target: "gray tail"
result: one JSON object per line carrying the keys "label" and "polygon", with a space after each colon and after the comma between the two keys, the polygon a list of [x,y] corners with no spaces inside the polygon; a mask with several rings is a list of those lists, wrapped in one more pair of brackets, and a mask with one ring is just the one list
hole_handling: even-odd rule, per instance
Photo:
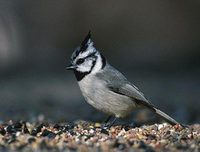
{"label": "gray tail", "polygon": [[178,122],[168,115],[160,110],[156,108],[154,108],[156,114],[166,121],[167,122],[172,125],[181,124]]}
{"label": "gray tail", "polygon": [[140,100],[136,100],[138,101],[138,104],[142,105],[148,108],[152,111],[154,112],[160,117],[170,124],[173,125],[179,124],[183,127],[185,127],[185,125],[183,125],[178,122],[168,115],[155,107],[152,103]]}

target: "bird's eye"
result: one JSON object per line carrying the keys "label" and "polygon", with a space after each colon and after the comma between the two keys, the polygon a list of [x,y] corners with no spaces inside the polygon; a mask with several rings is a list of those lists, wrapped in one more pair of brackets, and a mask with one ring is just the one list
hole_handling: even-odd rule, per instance
{"label": "bird's eye", "polygon": [[79,65],[83,63],[84,61],[84,59],[79,59],[76,63]]}

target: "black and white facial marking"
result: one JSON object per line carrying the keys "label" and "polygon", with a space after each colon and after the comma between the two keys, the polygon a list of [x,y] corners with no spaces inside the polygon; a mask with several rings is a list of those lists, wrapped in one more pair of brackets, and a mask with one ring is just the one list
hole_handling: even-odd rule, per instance
{"label": "black and white facial marking", "polygon": [[106,63],[106,59],[105,58],[102,54],[97,51],[93,44],[94,44],[92,40],[91,39],[90,33],[89,33],[81,44],[81,46],[76,49],[73,53],[71,57],[71,62],[74,67],[74,70],[73,68],[76,77],[78,81],[82,80],[86,75],[90,74],[94,74],[105,67]]}

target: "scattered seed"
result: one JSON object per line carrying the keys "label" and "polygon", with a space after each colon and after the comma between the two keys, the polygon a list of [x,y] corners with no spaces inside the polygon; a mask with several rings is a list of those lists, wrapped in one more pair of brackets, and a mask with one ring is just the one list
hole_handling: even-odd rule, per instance
{"label": "scattered seed", "polygon": [[61,124],[43,124],[31,123],[20,121],[16,122],[10,121],[11,122],[0,125],[0,151],[15,151],[19,150],[28,151],[71,151],[103,151],[146,151],[150,152],[155,151],[199,151],[200,131],[200,125],[192,125],[188,128],[182,128],[178,125],[174,126],[163,124],[147,126],[135,127],[117,126],[113,126],[110,128],[99,128],[100,125],[94,124],[90,122],[88,123],[85,121],[73,123]]}
{"label": "scattered seed", "polygon": [[109,131],[108,133],[107,129],[102,128],[101,131],[101,133],[108,135],[109,135]]}
{"label": "scattered seed", "polygon": [[28,140],[28,144],[29,142],[30,144],[36,141],[36,139],[32,137],[31,136]]}
{"label": "scattered seed", "polygon": [[32,136],[36,136],[38,132],[37,131],[36,129],[33,129],[31,133]]}
{"label": "scattered seed", "polygon": [[0,134],[4,136],[6,133],[6,131],[3,126],[0,126]]}
{"label": "scattered seed", "polygon": [[42,132],[41,136],[51,138],[55,138],[56,134],[46,129]]}

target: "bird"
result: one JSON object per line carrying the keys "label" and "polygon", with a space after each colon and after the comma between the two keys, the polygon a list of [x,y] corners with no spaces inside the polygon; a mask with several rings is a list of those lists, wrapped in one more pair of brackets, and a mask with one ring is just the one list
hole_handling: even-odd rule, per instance
{"label": "bird", "polygon": [[80,45],[80,46],[75,49],[71,56],[70,65],[65,68],[68,70],[73,70],[77,81],[83,96],[88,103],[98,110],[108,115],[108,121],[113,115],[115,118],[111,124],[112,126],[117,118],[124,118],[128,116],[133,111],[137,109],[148,109],[159,116],[168,123],[172,125],[181,124],[171,117],[159,109],[147,99],[144,95],[135,85],[128,81],[126,77],[120,72],[115,68],[109,64],[107,60],[102,53],[97,50],[91,37],[91,32],[89,32]]}

